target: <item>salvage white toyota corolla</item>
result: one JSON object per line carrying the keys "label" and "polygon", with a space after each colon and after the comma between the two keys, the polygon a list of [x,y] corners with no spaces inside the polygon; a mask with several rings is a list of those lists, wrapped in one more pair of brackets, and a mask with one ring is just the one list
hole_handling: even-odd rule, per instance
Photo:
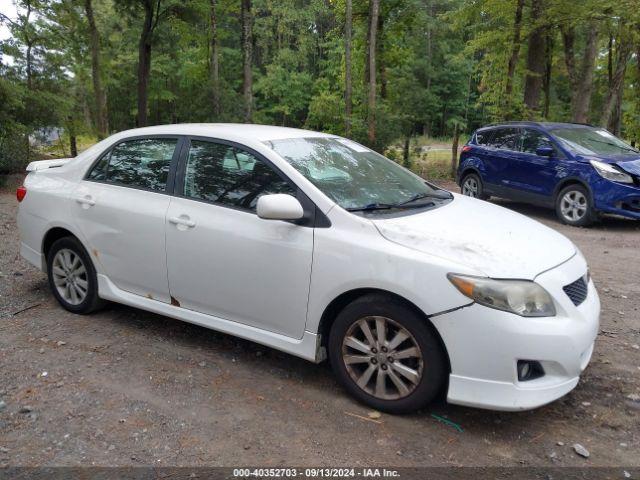
{"label": "salvage white toyota corolla", "polygon": [[32,162],[23,187],[18,188],[21,255],[48,274],[51,290],[64,309],[85,314],[111,300],[246,338],[315,362],[329,358],[339,380],[353,396],[375,408],[391,412],[407,412],[427,405],[445,386],[450,403],[503,410],[527,410],[555,400],[574,388],[591,357],[598,327],[600,303],[583,256],[568,239],[541,224],[489,203],[443,191],[366,147],[337,136],[301,130],[254,125],[196,124],[159,126],[123,132],[109,137],[73,159]]}

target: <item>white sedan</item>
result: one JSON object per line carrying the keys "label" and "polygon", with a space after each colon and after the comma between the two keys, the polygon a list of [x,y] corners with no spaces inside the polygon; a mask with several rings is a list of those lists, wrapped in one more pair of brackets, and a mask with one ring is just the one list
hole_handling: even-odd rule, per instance
{"label": "white sedan", "polygon": [[22,257],[47,273],[53,295],[68,311],[87,314],[110,300],[239,336],[318,363],[328,356],[338,379],[354,397],[379,410],[405,413],[425,406],[445,387],[449,403],[501,410],[524,410],[547,404],[574,389],[591,356],[598,327],[600,304],[583,255],[568,239],[543,225],[501,207],[441,190],[366,147],[341,137],[309,131],[268,126],[224,124],[162,125],[123,132],[109,137],[73,159],[33,162],[18,193]]}

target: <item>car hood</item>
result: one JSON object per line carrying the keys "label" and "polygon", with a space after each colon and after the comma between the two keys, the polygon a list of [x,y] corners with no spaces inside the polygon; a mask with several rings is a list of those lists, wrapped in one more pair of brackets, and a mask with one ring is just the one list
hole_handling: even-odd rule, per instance
{"label": "car hood", "polygon": [[595,156],[593,155],[588,157],[580,155],[579,160],[586,162],[590,160],[596,160],[604,163],[613,164],[617,166],[628,173],[638,176],[640,176],[640,155],[627,155],[605,156]]}
{"label": "car hood", "polygon": [[424,253],[466,265],[493,278],[533,279],[537,275],[566,261],[576,253],[576,247],[566,237],[543,225],[511,210],[454,193],[454,200],[439,208],[419,213],[392,218],[372,218],[373,222],[383,237],[393,242]]}

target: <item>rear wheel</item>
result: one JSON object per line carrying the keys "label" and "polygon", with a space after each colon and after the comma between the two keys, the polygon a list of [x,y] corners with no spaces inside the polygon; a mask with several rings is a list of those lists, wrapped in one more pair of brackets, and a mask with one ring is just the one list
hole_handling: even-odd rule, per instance
{"label": "rear wheel", "polygon": [[65,237],[55,241],[48,252],[47,261],[49,284],[54,295],[60,304],[66,309],[74,313],[86,314],[96,310],[106,303],[98,297],[98,290],[96,273],[93,265],[84,248],[75,237]]}
{"label": "rear wheel", "polygon": [[584,186],[577,184],[573,184],[562,189],[557,196],[556,201],[556,214],[561,221],[569,225],[576,226],[587,226],[593,223],[595,219],[595,213],[593,209],[589,192]]}
{"label": "rear wheel", "polygon": [[489,197],[484,193],[483,185],[482,181],[478,175],[474,173],[469,173],[464,176],[461,185],[461,192],[463,195],[481,199],[485,200]]}
{"label": "rear wheel", "polygon": [[331,329],[329,340],[329,355],[334,372],[347,391],[362,402],[376,409],[393,413],[410,412],[426,406],[440,391],[446,378],[446,360],[438,339],[425,319],[405,304],[389,296],[375,294],[362,297],[349,304],[338,316]]}

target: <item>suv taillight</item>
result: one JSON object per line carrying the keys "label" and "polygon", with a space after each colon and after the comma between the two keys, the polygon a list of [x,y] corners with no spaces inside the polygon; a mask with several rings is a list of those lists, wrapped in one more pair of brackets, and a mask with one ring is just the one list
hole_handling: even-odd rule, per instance
{"label": "suv taillight", "polygon": [[16,193],[16,197],[18,201],[19,202],[20,202],[25,198],[27,191],[26,187],[22,186],[21,186],[17,188]]}
{"label": "suv taillight", "polygon": [[472,148],[472,147],[468,145],[465,145],[464,147],[463,145],[462,152],[467,152],[473,149]]}

